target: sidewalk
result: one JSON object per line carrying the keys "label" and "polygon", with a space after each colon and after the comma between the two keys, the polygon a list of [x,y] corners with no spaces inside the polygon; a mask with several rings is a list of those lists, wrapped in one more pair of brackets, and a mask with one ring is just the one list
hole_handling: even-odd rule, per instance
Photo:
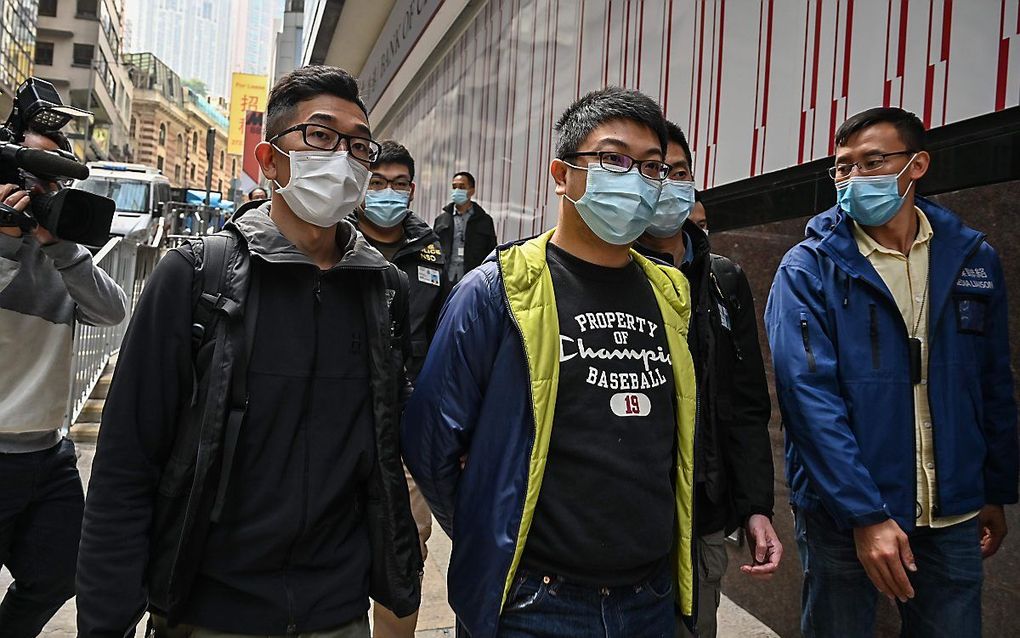
{"label": "sidewalk", "polygon": [[[447,602],[446,578],[452,543],[438,524],[434,522],[432,538],[429,543],[429,555],[426,563],[423,587],[423,597],[416,638],[452,638],[454,634],[455,617]],[[719,638],[778,638],[777,634],[723,595],[719,613]],[[75,608],[73,598],[57,613],[40,635],[44,638],[75,638]],[[91,443],[78,443],[79,459],[79,470],[87,488],[95,445]],[[5,592],[11,581],[9,573],[4,568],[0,573],[0,591]],[[140,635],[141,628],[135,634]]]}

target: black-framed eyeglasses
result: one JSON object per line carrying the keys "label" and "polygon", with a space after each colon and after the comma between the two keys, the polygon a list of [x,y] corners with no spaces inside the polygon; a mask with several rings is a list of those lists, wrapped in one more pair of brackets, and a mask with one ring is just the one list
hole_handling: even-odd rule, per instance
{"label": "black-framed eyeglasses", "polygon": [[287,134],[297,131],[301,131],[304,143],[308,146],[318,150],[329,151],[345,150],[357,159],[368,162],[374,162],[378,157],[381,150],[379,143],[368,138],[347,135],[322,124],[302,123],[283,130],[269,141],[274,141]]}
{"label": "black-framed eyeglasses", "polygon": [[373,174],[370,179],[368,186],[369,190],[383,190],[388,187],[392,187],[395,191],[410,191],[412,181],[405,177],[398,177],[391,180],[383,177],[377,174]]}
{"label": "black-framed eyeglasses", "polygon": [[657,181],[664,181],[670,173],[670,166],[662,161],[654,160],[646,160],[640,161],[625,154],[613,151],[602,151],[598,152],[578,152],[566,154],[563,158],[570,158],[588,156],[598,156],[600,166],[607,171],[617,173],[627,173],[637,165],[640,174],[649,179]]}
{"label": "black-framed eyeglasses", "polygon": [[872,155],[858,162],[838,164],[828,169],[828,174],[833,180],[838,181],[846,179],[850,177],[854,168],[857,167],[859,173],[863,175],[871,174],[883,168],[887,162],[887,158],[902,155],[913,155],[918,151],[906,150],[901,151]]}

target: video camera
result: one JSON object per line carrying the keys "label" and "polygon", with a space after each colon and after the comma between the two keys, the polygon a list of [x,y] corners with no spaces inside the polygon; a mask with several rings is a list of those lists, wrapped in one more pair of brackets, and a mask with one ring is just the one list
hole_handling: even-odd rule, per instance
{"label": "video camera", "polygon": [[[31,232],[40,225],[59,239],[100,247],[108,240],[116,204],[111,199],[81,190],[64,188],[51,192],[48,185],[74,179],[86,179],[90,171],[67,150],[48,151],[29,148],[22,145],[26,133],[33,132],[43,134],[56,132],[76,117],[91,117],[91,113],[62,104],[60,97],[51,83],[35,78],[29,78],[18,88],[11,114],[0,130],[0,184],[15,184],[21,189],[30,191],[31,203],[27,211],[21,212],[0,202],[0,226],[20,228],[24,232]],[[36,184],[42,188],[32,190]]]}

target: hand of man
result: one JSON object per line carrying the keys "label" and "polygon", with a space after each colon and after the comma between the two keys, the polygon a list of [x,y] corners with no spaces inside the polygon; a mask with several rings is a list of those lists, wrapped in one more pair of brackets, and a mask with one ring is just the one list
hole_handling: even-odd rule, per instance
{"label": "hand of man", "polygon": [[881,593],[892,599],[899,599],[902,603],[914,597],[914,591],[904,568],[915,573],[917,568],[909,543],[908,537],[894,520],[888,519],[882,523],[853,529],[853,532],[858,558],[872,582]]}
{"label": "hand of man", "polygon": [[985,505],[978,513],[980,545],[983,559],[989,558],[997,552],[1007,532],[1007,526],[1003,505]]}
{"label": "hand of man", "polygon": [[33,234],[39,244],[44,246],[53,244],[57,242],[59,239],[40,225],[34,229]]}
{"label": "hand of man", "polygon": [[[20,212],[24,211],[30,204],[29,192],[23,190],[19,190],[17,186],[12,184],[4,184],[0,186],[0,201]],[[0,233],[14,237],[21,237],[22,233],[21,229],[17,227],[0,227]]]}
{"label": "hand of man", "polygon": [[769,580],[778,569],[783,553],[783,547],[774,529],[771,521],[767,516],[756,514],[749,517],[746,527],[748,545],[752,559],[752,564],[740,566],[740,570],[758,580]]}

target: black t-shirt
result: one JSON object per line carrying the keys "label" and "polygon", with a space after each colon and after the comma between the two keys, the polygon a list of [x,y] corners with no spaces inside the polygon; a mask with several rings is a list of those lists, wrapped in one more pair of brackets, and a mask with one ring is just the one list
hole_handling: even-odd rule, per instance
{"label": "black t-shirt", "polygon": [[673,542],[675,509],[672,471],[676,422],[672,366],[664,325],[652,288],[641,268],[633,262],[622,268],[608,268],[585,262],[549,243],[548,260],[556,298],[560,328],[560,377],[548,458],[540,494],[521,563],[527,569],[558,575],[575,582],[609,586],[639,583],[648,576],[669,553]]}

